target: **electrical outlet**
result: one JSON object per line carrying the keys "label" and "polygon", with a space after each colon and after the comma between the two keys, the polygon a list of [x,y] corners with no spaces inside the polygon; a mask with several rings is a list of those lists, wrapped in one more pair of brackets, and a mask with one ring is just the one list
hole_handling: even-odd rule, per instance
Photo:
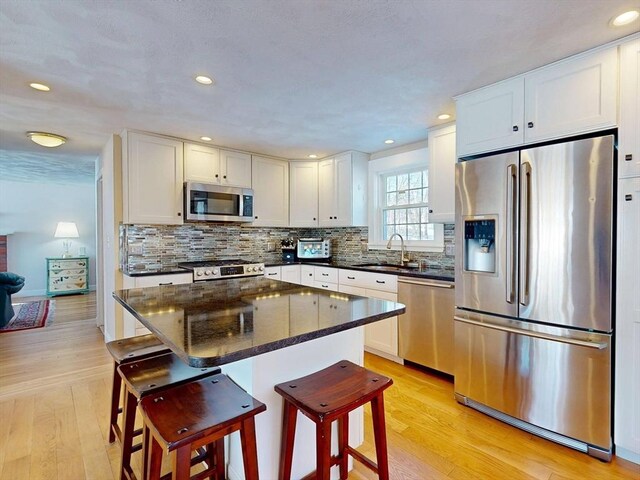
{"label": "electrical outlet", "polygon": [[450,244],[446,244],[448,245],[445,245],[445,255],[450,256],[454,256],[455,254],[455,245]]}
{"label": "electrical outlet", "polygon": [[361,253],[367,253],[368,251],[368,243],[365,241],[361,241],[360,246]]}
{"label": "electrical outlet", "polygon": [[267,251],[269,252],[273,252],[276,250],[276,246],[275,242],[267,242]]}
{"label": "electrical outlet", "polygon": [[134,255],[142,255],[143,253],[143,245],[142,243],[138,243],[136,244],[130,244],[129,247],[129,254]]}

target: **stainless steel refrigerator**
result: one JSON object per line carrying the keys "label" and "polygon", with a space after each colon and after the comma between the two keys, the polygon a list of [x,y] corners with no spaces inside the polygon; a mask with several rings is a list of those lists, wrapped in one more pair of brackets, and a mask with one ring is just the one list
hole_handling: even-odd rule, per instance
{"label": "stainless steel refrigerator", "polygon": [[455,365],[455,392],[458,401],[523,429],[605,460],[610,460],[612,444],[611,420],[613,301],[614,135],[606,135],[476,158],[460,160],[456,167],[456,245],[460,247],[456,258]]}

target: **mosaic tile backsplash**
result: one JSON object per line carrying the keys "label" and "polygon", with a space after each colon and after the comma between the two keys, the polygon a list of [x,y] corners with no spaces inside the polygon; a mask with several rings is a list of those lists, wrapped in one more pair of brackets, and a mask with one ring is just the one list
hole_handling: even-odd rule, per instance
{"label": "mosaic tile backsplash", "polygon": [[[375,250],[367,250],[368,227],[323,228],[311,229],[306,228],[244,227],[236,224],[218,223],[203,223],[176,226],[150,225],[120,225],[121,266],[128,270],[145,269],[156,269],[174,266],[178,262],[230,258],[239,258],[267,263],[280,263],[282,258],[280,246],[281,241],[288,238],[320,237],[331,239],[333,260],[339,263],[399,262],[399,251]],[[408,252],[412,259],[426,258],[430,268],[439,269],[454,269],[454,256],[443,253]],[[444,224],[445,246],[454,244],[454,224]],[[267,251],[269,242],[275,243],[276,250],[272,252]]]}

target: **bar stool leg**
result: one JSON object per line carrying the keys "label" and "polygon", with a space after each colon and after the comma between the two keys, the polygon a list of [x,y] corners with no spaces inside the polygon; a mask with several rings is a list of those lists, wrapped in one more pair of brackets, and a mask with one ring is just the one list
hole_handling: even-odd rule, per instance
{"label": "bar stool leg", "polygon": [[349,438],[349,417],[348,413],[338,419],[338,444],[340,460],[339,459],[340,480],[347,480],[348,476],[348,455],[346,449]]}
{"label": "bar stool leg", "polygon": [[144,423],[143,430],[143,437],[142,450],[143,454],[142,469],[142,480],[147,480],[148,476],[148,470],[150,446],[151,437],[151,433],[149,427]]}
{"label": "bar stool leg", "polygon": [[172,452],[172,457],[173,469],[172,480],[190,480],[191,458],[191,443],[178,448]]}
{"label": "bar stool leg", "polygon": [[147,471],[147,476],[141,480],[155,480],[160,479],[161,473],[162,461],[163,455],[163,451],[161,446],[155,437],[151,436],[150,441],[150,452],[148,460]]}
{"label": "bar stool leg", "polygon": [[381,392],[380,395],[375,397],[371,400],[371,404],[376,453],[376,459],[378,467],[378,478],[381,480],[389,480],[389,472],[387,450],[386,428],[385,424],[384,403],[383,395]]}
{"label": "bar stool leg", "polygon": [[129,392],[126,393],[124,402],[123,411],[123,423],[121,445],[122,451],[121,480],[127,480],[125,473],[131,470],[131,464],[130,466],[133,443],[133,437],[135,425],[135,420],[137,404],[136,397]]}
{"label": "bar stool leg", "polygon": [[317,459],[316,480],[329,480],[330,476],[331,458],[331,422],[320,422],[316,424],[316,451]]}
{"label": "bar stool leg", "polygon": [[283,409],[283,422],[280,457],[279,478],[281,480],[290,480],[291,476],[293,449],[294,449],[294,441],[297,417],[297,408],[288,401],[284,400]]}
{"label": "bar stool leg", "polygon": [[225,480],[224,437],[206,446],[206,458],[207,468],[212,469],[215,465],[215,469],[209,477],[209,480]]}
{"label": "bar stool leg", "polygon": [[255,417],[251,417],[242,421],[242,426],[240,431],[241,443],[243,455],[243,460],[245,472],[245,479],[258,480],[259,478],[258,468],[257,447],[255,432]]}
{"label": "bar stool leg", "polygon": [[112,389],[111,407],[110,412],[109,435],[108,439],[109,443],[114,443],[116,436],[114,429],[114,425],[117,425],[120,402],[120,397],[122,380],[117,371],[117,364],[114,362]]}

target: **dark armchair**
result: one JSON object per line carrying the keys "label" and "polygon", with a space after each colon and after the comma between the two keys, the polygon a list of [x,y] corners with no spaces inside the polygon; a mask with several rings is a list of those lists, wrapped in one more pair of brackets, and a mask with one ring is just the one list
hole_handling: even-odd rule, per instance
{"label": "dark armchair", "polygon": [[22,289],[25,282],[25,278],[16,274],[8,272],[0,272],[0,327],[5,327],[15,314],[11,302],[11,295],[16,293]]}

